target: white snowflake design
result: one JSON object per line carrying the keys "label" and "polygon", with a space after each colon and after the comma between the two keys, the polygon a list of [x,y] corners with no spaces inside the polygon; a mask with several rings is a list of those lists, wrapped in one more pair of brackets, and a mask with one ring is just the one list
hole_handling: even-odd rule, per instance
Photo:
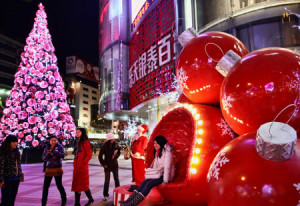
{"label": "white snowflake design", "polygon": [[217,181],[219,177],[219,173],[222,166],[226,164],[229,160],[225,155],[227,148],[223,148],[218,154],[214,160],[211,166],[210,167],[209,172],[207,176],[208,182],[209,182],[211,178],[215,178]]}
{"label": "white snowflake design", "polygon": [[179,83],[178,83],[176,75],[173,74],[173,81],[171,85],[171,88],[174,88],[178,93],[182,93]]}
{"label": "white snowflake design", "polygon": [[233,140],[234,136],[234,134],[232,130],[227,123],[223,118],[221,118],[221,122],[217,124],[218,128],[219,126],[222,131],[222,136],[227,135],[231,136]]}
{"label": "white snowflake design", "polygon": [[[290,84],[288,85],[292,88],[300,89],[299,88],[300,83],[299,85],[300,82],[300,75],[296,72],[294,70],[293,74],[295,78],[296,79],[291,80]],[[300,64],[300,60],[298,63]]]}
{"label": "white snowflake design", "polygon": [[185,70],[184,72],[182,68],[180,68],[178,74],[178,76],[177,76],[180,87],[182,90],[185,89],[189,89],[186,83],[187,79],[188,81],[188,76],[186,76]]}
{"label": "white snowflake design", "polygon": [[[295,186],[297,191],[299,191],[299,195],[300,193],[300,183],[297,184],[295,183],[292,185]],[[297,205],[298,206],[300,206],[300,199]]]}
{"label": "white snowflake design", "polygon": [[299,191],[300,194],[300,183],[296,184],[296,183],[292,185],[295,186],[297,191]]}
{"label": "white snowflake design", "polygon": [[230,102],[235,100],[236,99],[229,97],[231,96],[227,96],[225,95],[222,99],[222,105],[224,110],[228,113],[229,113],[229,110],[232,106]]}

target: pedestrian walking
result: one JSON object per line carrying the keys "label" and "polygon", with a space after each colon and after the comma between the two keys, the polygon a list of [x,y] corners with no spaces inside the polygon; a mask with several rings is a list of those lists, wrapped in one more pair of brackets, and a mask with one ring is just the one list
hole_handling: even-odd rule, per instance
{"label": "pedestrian walking", "polygon": [[24,178],[21,167],[21,161],[19,149],[17,147],[18,143],[18,139],[16,136],[12,135],[8,135],[5,139],[0,148],[0,184],[2,197],[1,198],[1,206],[14,206],[14,204],[18,190],[19,184],[23,177]]}
{"label": "pedestrian walking", "polygon": [[160,184],[163,187],[165,187],[172,177],[170,176],[175,173],[170,171],[172,171],[171,167],[172,163],[172,147],[166,144],[168,142],[164,136],[157,136],[154,141],[154,159],[151,165],[151,167],[146,169],[146,178],[136,190],[134,190],[130,197],[124,201],[118,201],[123,206],[136,206],[145,199],[146,196],[148,195],[152,188]]}
{"label": "pedestrian walking", "polygon": [[82,128],[78,128],[76,132],[76,138],[74,148],[74,160],[73,164],[74,168],[73,172],[72,191],[76,192],[75,193],[75,206],[80,206],[80,199],[81,191],[84,191],[89,200],[85,205],[87,206],[91,205],[94,201],[89,188],[89,168],[88,164],[92,157],[92,150],[91,145],[88,139],[86,129]]}
{"label": "pedestrian walking", "polygon": [[103,194],[105,202],[107,200],[109,195],[108,193],[109,189],[110,178],[110,174],[112,171],[114,179],[115,183],[115,187],[119,187],[120,185],[119,177],[118,172],[118,163],[117,159],[119,158],[120,154],[120,149],[118,143],[115,141],[114,136],[111,132],[106,135],[106,140],[107,140],[102,146],[98,157],[100,164],[104,167],[105,177],[104,187]]}
{"label": "pedestrian walking", "polygon": [[62,184],[62,177],[63,173],[62,166],[62,159],[63,159],[65,155],[63,146],[59,143],[56,136],[51,136],[47,139],[49,139],[49,143],[45,145],[45,147],[42,158],[46,163],[45,175],[44,180],[42,199],[42,206],[46,206],[47,203],[49,187],[53,177],[55,178],[56,185],[58,190],[59,190],[61,197],[61,206],[65,206],[67,201],[66,194],[65,190]]}

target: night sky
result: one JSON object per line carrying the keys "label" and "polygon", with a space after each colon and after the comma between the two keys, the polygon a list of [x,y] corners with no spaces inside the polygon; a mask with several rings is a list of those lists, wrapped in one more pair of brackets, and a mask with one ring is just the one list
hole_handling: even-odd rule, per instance
{"label": "night sky", "polygon": [[18,41],[24,44],[33,26],[36,11],[38,10],[38,5],[41,1],[45,7],[50,33],[52,37],[52,42],[56,50],[55,53],[58,58],[58,65],[61,72],[65,73],[65,62],[66,56],[71,56],[76,55],[93,64],[98,66],[98,32],[99,0],[43,0],[39,1],[35,0],[0,0],[0,33]]}

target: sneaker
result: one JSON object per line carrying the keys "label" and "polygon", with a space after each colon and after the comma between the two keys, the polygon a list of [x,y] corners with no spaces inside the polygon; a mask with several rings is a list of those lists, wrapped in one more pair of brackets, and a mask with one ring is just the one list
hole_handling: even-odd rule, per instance
{"label": "sneaker", "polygon": [[103,200],[106,201],[108,200],[108,196],[104,196]]}

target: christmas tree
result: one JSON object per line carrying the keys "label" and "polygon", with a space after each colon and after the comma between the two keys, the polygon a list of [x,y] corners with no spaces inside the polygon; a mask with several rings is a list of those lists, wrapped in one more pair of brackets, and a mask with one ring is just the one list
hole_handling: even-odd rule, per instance
{"label": "christmas tree", "polygon": [[3,111],[3,116],[0,125],[0,142],[2,142],[7,134],[15,134],[19,138],[19,143],[23,148],[28,147],[35,147],[42,144],[46,138],[53,135],[57,136],[64,145],[69,143],[70,139],[74,137],[76,132],[76,128],[70,113],[70,108],[66,100],[66,96],[63,81],[58,71],[57,62],[57,58],[54,53],[55,50],[51,40],[51,36],[47,27],[47,16],[44,10],[44,6],[40,3],[36,16],[33,28],[26,40],[26,44],[24,51],[21,55],[21,62],[15,75],[14,85],[6,102],[6,107]]}

